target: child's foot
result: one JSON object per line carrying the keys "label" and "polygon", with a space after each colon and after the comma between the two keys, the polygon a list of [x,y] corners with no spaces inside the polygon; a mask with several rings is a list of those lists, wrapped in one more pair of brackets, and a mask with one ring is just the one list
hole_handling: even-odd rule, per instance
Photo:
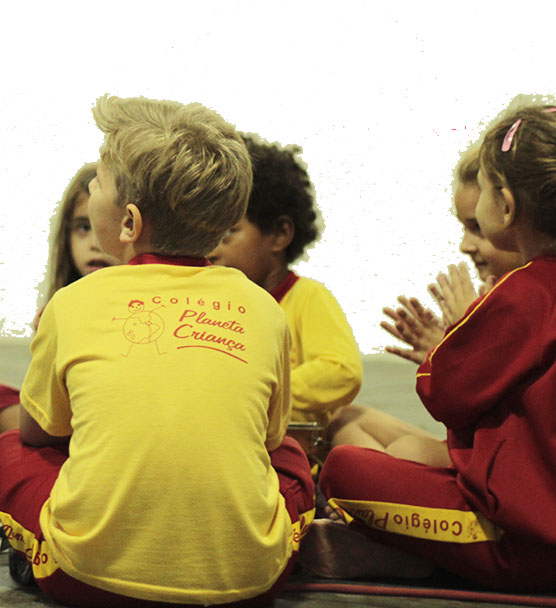
{"label": "child's foot", "polygon": [[314,575],[329,578],[347,579],[381,577],[414,578],[423,578],[430,575],[435,567],[424,559],[404,553],[394,548],[375,542],[344,524],[325,519],[314,520],[307,534],[302,541],[298,561],[305,570]]}
{"label": "child's foot", "polygon": [[329,519],[336,522],[345,524],[346,523],[339,512],[333,507],[329,504],[326,504],[323,509],[324,518]]}

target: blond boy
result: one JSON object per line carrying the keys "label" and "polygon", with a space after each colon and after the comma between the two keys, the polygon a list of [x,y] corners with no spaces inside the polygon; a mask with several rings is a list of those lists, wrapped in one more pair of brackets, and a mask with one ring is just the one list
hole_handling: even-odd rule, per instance
{"label": "blond boy", "polygon": [[248,152],[234,129],[216,114],[197,104],[103,97],[92,112],[105,137],[97,177],[90,185],[89,218],[102,249],[121,260],[124,265],[100,270],[57,292],[45,309],[32,349],[32,361],[23,386],[20,433],[16,430],[0,437],[0,517],[13,548],[33,564],[33,573],[41,589],[57,600],[79,606],[204,605],[226,605],[253,598],[262,604],[275,594],[291,569],[301,537],[312,514],[314,492],[306,459],[297,444],[283,440],[290,414],[288,336],[284,315],[271,297],[236,270],[210,266],[204,257],[245,211],[252,179]]}

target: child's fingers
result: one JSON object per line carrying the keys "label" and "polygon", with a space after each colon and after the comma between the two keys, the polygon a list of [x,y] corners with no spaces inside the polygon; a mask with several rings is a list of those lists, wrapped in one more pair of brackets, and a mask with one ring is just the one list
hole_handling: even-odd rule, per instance
{"label": "child's fingers", "polygon": [[438,305],[442,308],[445,298],[443,292],[438,284],[431,284],[427,287],[429,292]]}
{"label": "child's fingers", "polygon": [[395,347],[391,347],[387,346],[385,350],[390,353],[398,356],[404,359],[411,361],[415,363],[420,364],[424,361],[425,357],[423,353],[417,352],[413,350],[403,349]]}
{"label": "child's fingers", "polygon": [[421,303],[417,298],[410,298],[410,303],[413,308],[416,312],[416,316],[420,319],[423,324],[427,326],[434,325],[439,325],[440,321],[434,314],[430,309],[424,307]]}
{"label": "child's fingers", "polygon": [[448,267],[450,279],[450,291],[453,300],[461,299],[463,291],[465,287],[466,279],[465,274],[461,270],[459,265],[457,266],[452,264]]}
{"label": "child's fingers", "polygon": [[442,292],[434,285],[429,285],[429,291],[437,303],[446,322],[450,324],[449,317],[450,319],[450,308]]}
{"label": "child's fingers", "polygon": [[417,308],[412,304],[412,300],[419,301],[415,298],[409,299],[403,296],[399,296],[398,300],[411,316],[419,321],[419,314]]}
{"label": "child's fingers", "polygon": [[491,276],[488,276],[484,283],[479,288],[479,295],[482,296],[484,295],[494,287],[496,281],[496,277],[493,275],[489,275]]}
{"label": "child's fingers", "polygon": [[452,265],[450,267],[450,274],[452,290],[457,298],[466,297],[471,292],[475,292],[467,264],[462,262],[456,266]]}
{"label": "child's fingers", "polygon": [[405,341],[403,335],[392,325],[384,321],[380,323],[380,327],[389,333],[396,338]]}
{"label": "child's fingers", "polygon": [[399,331],[403,333],[405,341],[413,345],[418,342],[423,332],[422,324],[414,317],[410,315],[403,309],[398,309],[398,313],[401,319],[395,324]]}
{"label": "child's fingers", "polygon": [[452,265],[449,267],[450,277],[450,289],[446,288],[444,290],[446,305],[445,309],[443,313],[448,323],[452,324],[463,316],[468,307],[477,297],[477,293],[471,279],[467,265],[461,262],[458,266]]}
{"label": "child's fingers", "polygon": [[450,265],[448,268],[448,276],[442,273],[438,276],[438,281],[441,287],[443,293],[444,299],[450,307],[456,296],[455,292],[460,288],[460,279],[458,271],[454,265]]}
{"label": "child's fingers", "polygon": [[471,281],[471,278],[468,265],[464,262],[460,262],[458,265],[459,271],[461,276],[464,281]]}
{"label": "child's fingers", "polygon": [[410,345],[415,349],[420,347],[421,340],[422,336],[422,332],[418,326],[413,326],[409,323],[403,320],[401,320],[396,323],[396,328],[402,336],[403,341]]}
{"label": "child's fingers", "polygon": [[398,313],[393,309],[389,307],[384,307],[382,310],[383,313],[389,317],[394,321],[397,321],[399,318]]}

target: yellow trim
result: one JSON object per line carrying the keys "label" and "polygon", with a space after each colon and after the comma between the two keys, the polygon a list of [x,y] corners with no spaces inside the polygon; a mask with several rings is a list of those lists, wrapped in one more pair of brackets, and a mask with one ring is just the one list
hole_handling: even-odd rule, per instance
{"label": "yellow trim", "polygon": [[489,541],[498,542],[503,534],[502,530],[490,522],[479,512],[427,507],[374,501],[363,501],[333,498],[327,502],[349,523],[356,519],[375,529],[406,536],[437,541],[464,544]]}
{"label": "yellow trim", "polygon": [[301,514],[298,521],[292,523],[293,538],[292,542],[292,546],[294,551],[298,551],[299,549],[302,538],[305,536],[314,518],[315,514],[315,508],[311,509],[311,510]]}
{"label": "yellow trim", "polygon": [[47,577],[53,574],[59,567],[45,540],[39,542],[31,531],[27,530],[7,513],[0,512],[0,520],[7,538],[11,546],[17,551],[25,555],[27,559],[32,565],[34,577],[39,579]]}
{"label": "yellow trim", "polygon": [[526,264],[513,270],[508,273],[500,280],[496,284],[480,301],[471,312],[462,319],[449,333],[445,335],[441,342],[433,349],[428,360],[431,361],[439,347],[454,333],[469,320],[480,307],[484,304],[494,291],[498,288],[515,273],[528,267],[532,264],[532,260]]}

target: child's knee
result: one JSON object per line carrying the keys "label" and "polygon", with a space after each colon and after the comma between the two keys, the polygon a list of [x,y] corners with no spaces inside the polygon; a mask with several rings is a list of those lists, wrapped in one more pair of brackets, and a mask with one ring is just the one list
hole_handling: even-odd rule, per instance
{"label": "child's knee", "polygon": [[412,435],[406,435],[396,440],[386,447],[385,453],[392,457],[437,467],[449,467],[451,463],[446,443],[437,439]]}
{"label": "child's knee", "polygon": [[319,485],[327,497],[343,495],[345,491],[344,482],[353,468],[353,464],[357,457],[357,452],[363,450],[359,446],[347,445],[339,445],[333,448],[327,457],[319,478]]}

